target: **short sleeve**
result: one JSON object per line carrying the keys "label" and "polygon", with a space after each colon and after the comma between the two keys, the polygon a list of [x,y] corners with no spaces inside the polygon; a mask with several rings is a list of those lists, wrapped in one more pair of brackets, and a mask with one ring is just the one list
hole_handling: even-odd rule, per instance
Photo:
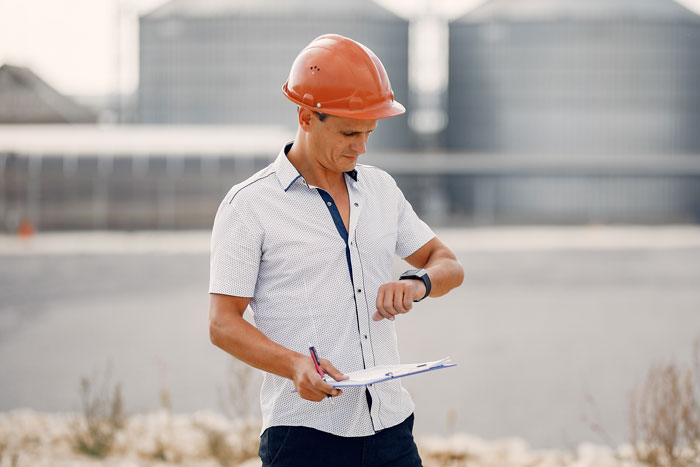
{"label": "short sleeve", "polygon": [[398,256],[402,258],[409,256],[431,240],[435,235],[431,228],[417,216],[411,205],[405,198],[400,189],[396,186],[398,202],[398,217],[396,250],[395,251]]}
{"label": "short sleeve", "polygon": [[209,292],[213,293],[244,297],[253,297],[257,279],[262,249],[262,235],[259,228],[236,211],[234,206],[224,202],[220,206],[215,218],[211,241],[210,274]]}

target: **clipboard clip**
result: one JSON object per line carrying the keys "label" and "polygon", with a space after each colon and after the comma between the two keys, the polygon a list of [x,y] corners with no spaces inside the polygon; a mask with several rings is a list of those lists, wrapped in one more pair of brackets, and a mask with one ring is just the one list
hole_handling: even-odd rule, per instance
{"label": "clipboard clip", "polygon": [[[385,374],[386,377],[390,377],[392,378],[395,376],[400,376],[404,374],[404,373],[409,374],[413,370],[408,370],[407,369],[408,373],[400,371],[399,372],[395,374],[394,372],[389,372]],[[415,367],[416,368],[426,367],[427,365],[427,363],[422,363],[424,364],[420,364]]]}

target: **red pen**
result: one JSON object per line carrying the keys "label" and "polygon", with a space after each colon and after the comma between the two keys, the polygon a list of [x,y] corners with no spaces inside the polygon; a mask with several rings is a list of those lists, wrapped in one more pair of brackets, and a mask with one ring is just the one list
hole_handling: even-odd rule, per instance
{"label": "red pen", "polygon": [[317,371],[318,372],[320,377],[322,378],[324,377],[324,373],[320,365],[318,356],[316,350],[314,346],[310,346],[309,349],[311,356]]}
{"label": "red pen", "polygon": [[[323,379],[324,375],[324,371],[322,369],[320,365],[318,356],[315,348],[312,344],[309,347],[310,354],[315,366],[318,373],[321,378]],[[331,394],[327,394],[327,398],[331,398]]]}

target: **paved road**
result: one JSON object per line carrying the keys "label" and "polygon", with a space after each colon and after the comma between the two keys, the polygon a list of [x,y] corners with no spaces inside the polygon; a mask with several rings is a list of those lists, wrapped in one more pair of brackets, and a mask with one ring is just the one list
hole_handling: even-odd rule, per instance
{"label": "paved road", "polygon": [[[421,303],[412,314],[397,320],[403,362],[420,361],[451,355],[459,367],[405,380],[416,401],[417,433],[466,431],[489,439],[520,435],[536,447],[565,447],[587,440],[602,441],[582,420],[582,416],[597,418],[616,442],[624,442],[627,432],[627,397],[652,363],[672,359],[688,361],[693,339],[700,338],[700,236],[697,229],[606,230],[592,236],[587,229],[507,230],[493,231],[448,231],[443,236],[455,247],[466,272],[465,285],[447,297]],[[112,361],[113,380],[122,382],[127,409],[134,411],[158,407],[160,389],[168,389],[176,412],[220,407],[218,391],[227,383],[230,359],[209,344],[207,329],[207,299],[208,262],[205,234],[188,235],[175,241],[167,234],[150,234],[137,241],[131,238],[66,236],[18,249],[14,239],[0,239],[0,411],[24,406],[53,412],[79,409],[79,378],[96,374]],[[596,399],[594,408],[586,403],[587,394]],[[396,273],[405,268],[397,262]]]}

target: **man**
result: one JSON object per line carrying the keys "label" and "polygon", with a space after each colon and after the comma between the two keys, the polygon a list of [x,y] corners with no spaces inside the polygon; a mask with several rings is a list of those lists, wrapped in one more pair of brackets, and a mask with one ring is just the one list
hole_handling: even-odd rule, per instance
{"label": "man", "polygon": [[[346,379],[343,373],[372,366],[399,363],[394,321],[397,316],[410,312],[416,301],[445,294],[463,281],[463,271],[455,256],[416,215],[391,177],[379,168],[356,164],[379,120],[401,114],[406,110],[395,100],[383,65],[369,49],[350,39],[335,34],[317,37],[296,58],[282,92],[299,107],[296,139],[284,147],[274,163],[231,189],[218,209],[212,236],[210,331],[211,342],[237,358],[266,372],[261,391],[263,426],[259,452],[264,466],[367,465],[413,466],[422,465],[412,435],[413,403],[398,379],[366,387],[349,387],[340,392],[321,378],[308,351],[310,344],[316,346],[323,371],[336,380]],[[391,278],[391,265],[395,253],[419,270],[407,271],[402,279]],[[254,315],[255,327],[241,317],[249,303]]]}

